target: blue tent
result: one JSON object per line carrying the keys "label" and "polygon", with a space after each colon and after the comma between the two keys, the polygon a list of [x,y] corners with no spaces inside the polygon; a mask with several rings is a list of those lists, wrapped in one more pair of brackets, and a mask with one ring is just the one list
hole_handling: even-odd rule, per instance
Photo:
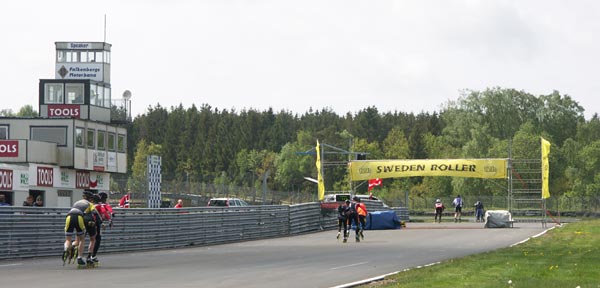
{"label": "blue tent", "polygon": [[395,212],[396,211],[376,211],[368,214],[366,218],[366,230],[398,229],[402,228],[400,222]]}

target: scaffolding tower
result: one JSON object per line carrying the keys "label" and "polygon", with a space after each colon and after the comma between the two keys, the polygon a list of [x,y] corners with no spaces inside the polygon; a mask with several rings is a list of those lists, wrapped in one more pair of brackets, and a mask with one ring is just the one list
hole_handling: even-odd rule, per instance
{"label": "scaffolding tower", "polygon": [[542,174],[541,159],[509,159],[509,179],[508,208],[509,212],[513,215],[517,214],[525,216],[530,221],[538,221],[542,223],[542,227],[547,227],[546,206],[546,201],[542,197]]}

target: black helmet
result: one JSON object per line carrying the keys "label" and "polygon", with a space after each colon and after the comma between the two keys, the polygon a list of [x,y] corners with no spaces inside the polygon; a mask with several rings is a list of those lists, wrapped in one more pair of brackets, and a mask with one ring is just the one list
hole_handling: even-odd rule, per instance
{"label": "black helmet", "polygon": [[92,202],[97,203],[100,201],[100,198],[98,194],[92,194],[91,199]]}
{"label": "black helmet", "polygon": [[355,201],[360,202],[360,198],[356,196],[354,196],[353,199]]}
{"label": "black helmet", "polygon": [[100,192],[101,193],[98,193],[99,198],[100,196],[100,200],[105,201],[107,199],[108,195],[106,192]]}
{"label": "black helmet", "polygon": [[88,190],[84,190],[83,193],[83,198],[87,200],[93,199],[92,198],[94,194],[90,191]]}

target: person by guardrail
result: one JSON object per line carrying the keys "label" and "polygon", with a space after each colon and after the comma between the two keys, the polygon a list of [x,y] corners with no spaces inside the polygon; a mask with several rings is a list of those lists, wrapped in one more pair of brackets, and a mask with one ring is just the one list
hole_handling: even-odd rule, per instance
{"label": "person by guardrail", "polygon": [[6,198],[4,194],[0,194],[0,206],[12,206],[8,203],[6,203]]}
{"label": "person by guardrail", "polygon": [[132,191],[128,191],[127,194],[126,194],[120,199],[119,203],[119,207],[122,208],[130,208],[130,192]]}

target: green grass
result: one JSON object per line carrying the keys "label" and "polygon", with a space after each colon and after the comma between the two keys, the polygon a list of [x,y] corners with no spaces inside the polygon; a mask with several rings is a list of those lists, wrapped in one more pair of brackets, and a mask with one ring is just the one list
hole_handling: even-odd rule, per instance
{"label": "green grass", "polygon": [[505,287],[541,287],[545,288],[560,287],[600,287],[600,220],[585,220],[580,222],[572,223],[557,227],[540,237],[535,238],[514,247],[501,249],[486,253],[468,256],[463,258],[449,260],[433,266],[405,271],[388,277],[379,283],[372,283],[362,287]]}

